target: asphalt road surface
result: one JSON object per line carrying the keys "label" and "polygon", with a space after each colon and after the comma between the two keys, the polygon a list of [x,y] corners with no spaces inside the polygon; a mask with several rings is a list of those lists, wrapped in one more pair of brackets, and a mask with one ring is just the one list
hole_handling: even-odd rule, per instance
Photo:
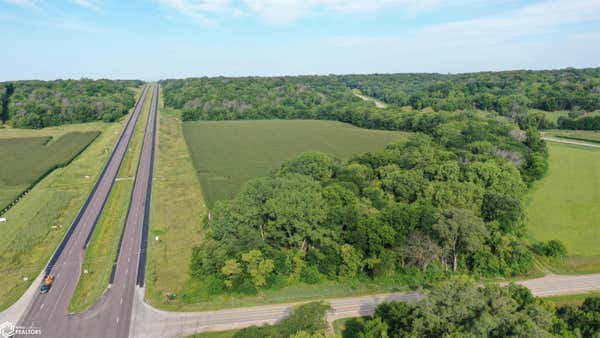
{"label": "asphalt road surface", "polygon": [[151,182],[157,104],[158,84],[155,90],[136,178],[116,266],[113,283],[98,302],[88,311],[82,314],[67,314],[68,306],[79,279],[87,241],[101,213],[117,175],[122,161],[128,147],[136,124],[147,96],[148,86],[145,87],[104,171],[89,198],[72,226],[73,234],[59,247],[56,262],[49,268],[49,273],[55,276],[55,282],[49,293],[35,295],[19,325],[25,327],[32,327],[41,329],[43,337],[127,337],[128,333],[137,272],[141,241],[141,229],[146,213],[147,192]]}
{"label": "asphalt road surface", "polygon": [[[246,327],[254,325],[272,324],[287,316],[293,306],[297,304],[280,304],[219,310],[213,311],[180,313],[160,311],[145,303],[143,299],[144,288],[137,288],[130,337],[141,338],[185,337],[198,332],[215,331],[221,331]],[[537,296],[547,296],[585,293],[593,291],[600,291],[600,274],[588,275],[550,275],[540,278],[516,282],[527,287]],[[331,322],[336,319],[369,315],[373,313],[376,306],[382,302],[397,301],[415,302],[423,297],[415,292],[396,293],[358,297],[341,298],[326,300],[332,305],[332,310],[326,318]]]}

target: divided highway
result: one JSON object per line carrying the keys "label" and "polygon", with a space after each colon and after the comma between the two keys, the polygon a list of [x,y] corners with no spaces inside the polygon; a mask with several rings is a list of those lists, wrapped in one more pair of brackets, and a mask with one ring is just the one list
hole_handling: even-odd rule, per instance
{"label": "divided highway", "polygon": [[127,337],[139,262],[146,255],[140,255],[143,240],[142,235],[147,233],[148,212],[154,155],[154,144],[158,98],[158,85],[155,86],[145,137],[125,226],[123,231],[118,255],[112,278],[113,283],[94,307],[82,314],[67,314],[67,309],[80,276],[87,243],[105,205],[128,147],[148,93],[148,86],[146,85],[99,179],[63,241],[57,249],[46,270],[46,274],[55,275],[55,282],[50,292],[44,295],[35,294],[18,326],[40,328],[43,337]]}

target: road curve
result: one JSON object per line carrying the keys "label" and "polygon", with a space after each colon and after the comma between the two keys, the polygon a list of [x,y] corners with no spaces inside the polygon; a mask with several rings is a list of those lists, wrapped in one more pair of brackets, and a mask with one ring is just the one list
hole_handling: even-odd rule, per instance
{"label": "road curve", "polygon": [[[282,304],[218,310],[214,311],[181,313],[160,311],[144,302],[144,288],[137,287],[130,337],[142,338],[184,337],[198,332],[217,331],[236,329],[255,325],[272,324],[287,316],[293,306],[299,304]],[[537,296],[546,296],[585,293],[593,291],[600,291],[600,274],[578,275],[550,275],[540,278],[516,282],[516,283],[527,287]],[[332,309],[327,318],[330,322],[336,319],[369,315],[373,313],[376,306],[384,302],[395,301],[415,302],[423,297],[416,292],[406,292],[358,297],[352,297],[326,300],[331,304]]]}
{"label": "road curve", "polygon": [[36,293],[19,323],[20,326],[40,328],[44,337],[78,337],[90,336],[86,334],[78,335],[72,334],[75,327],[82,327],[75,319],[80,315],[68,315],[67,311],[74,291],[79,279],[88,241],[105,205],[127,150],[148,92],[148,87],[146,84],[134,108],[105,167],[88,198],[47,266],[46,273],[55,276],[55,282],[49,293],[42,295]]}

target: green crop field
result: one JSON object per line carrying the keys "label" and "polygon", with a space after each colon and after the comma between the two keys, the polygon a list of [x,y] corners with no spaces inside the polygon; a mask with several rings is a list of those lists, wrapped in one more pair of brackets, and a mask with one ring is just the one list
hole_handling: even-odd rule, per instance
{"label": "green crop field", "polygon": [[65,165],[84,149],[99,135],[99,131],[89,131],[87,132],[70,132],[55,140],[51,136],[19,138],[8,138],[0,139],[0,158],[3,164],[0,173],[0,211],[29,187],[45,175],[54,169]]}
{"label": "green crop field", "polygon": [[592,272],[600,267],[600,247],[597,242],[600,237],[600,169],[600,149],[553,143],[549,142],[549,172],[543,180],[537,183],[530,193],[527,200],[528,228],[533,239],[545,241],[553,239],[561,240],[566,246],[571,257],[566,263],[564,272]]}
{"label": "green crop field", "polygon": [[207,121],[185,122],[183,128],[185,138],[189,147],[193,162],[209,206],[213,205],[216,200],[227,198],[235,194],[245,182],[255,177],[264,176],[281,165],[284,161],[292,159],[304,151],[316,150],[331,154],[341,159],[347,159],[353,155],[382,149],[386,145],[405,137],[406,133],[400,132],[362,129],[344,123],[332,121],[298,120],[259,120],[257,121]]}

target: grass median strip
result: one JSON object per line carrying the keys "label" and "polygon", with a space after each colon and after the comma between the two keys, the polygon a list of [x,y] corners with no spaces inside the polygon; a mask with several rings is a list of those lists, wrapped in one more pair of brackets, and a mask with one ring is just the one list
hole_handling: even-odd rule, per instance
{"label": "grass median strip", "polygon": [[[113,264],[116,255],[121,234],[125,221],[134,180],[120,180],[115,183],[89,243],[82,269],[82,273],[69,307],[69,312],[83,312],[94,304],[100,297],[108,285]],[[120,178],[135,177],[146,127],[150,101],[149,95],[144,105],[129,146],[122,163],[118,176]]]}
{"label": "grass median strip", "polygon": [[159,114],[156,158],[152,196],[148,259],[146,269],[146,298],[154,307],[165,308],[178,300],[172,298],[180,294],[190,276],[189,266],[193,247],[202,240],[201,223],[206,212],[206,208],[203,195],[183,134],[182,122],[177,111],[162,108],[162,96],[159,105]]}

